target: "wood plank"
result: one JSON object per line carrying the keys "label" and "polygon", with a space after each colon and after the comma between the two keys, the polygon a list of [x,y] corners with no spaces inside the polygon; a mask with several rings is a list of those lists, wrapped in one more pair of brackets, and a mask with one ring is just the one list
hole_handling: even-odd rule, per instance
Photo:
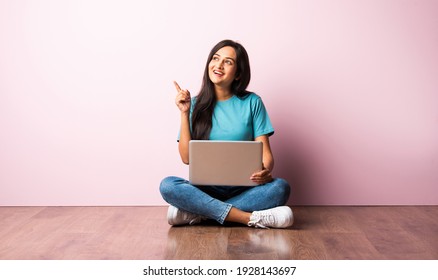
{"label": "wood plank", "polygon": [[291,229],[276,229],[266,230],[250,228],[242,225],[232,225],[222,226],[214,222],[210,222],[194,226],[170,227],[166,220],[167,207],[0,207],[0,259],[225,259],[405,259],[438,259],[438,206],[344,207],[293,207],[296,222]]}
{"label": "wood plank", "polygon": [[46,207],[0,207],[0,240],[4,238],[4,235],[6,235],[12,231],[17,227],[21,226],[22,224],[27,222],[30,218],[34,216],[44,209]]}
{"label": "wood plank", "polygon": [[[396,213],[391,212],[394,218],[398,223],[402,229],[409,233],[414,241],[419,243],[421,248],[426,248],[430,253],[430,259],[438,259],[438,207],[422,206],[418,206],[414,207],[403,207],[396,210]],[[390,209],[394,211],[395,209]]]}
{"label": "wood plank", "polygon": [[[356,207],[351,209],[354,214],[361,222],[361,226],[364,233],[367,238],[376,249],[379,252],[387,259],[433,259],[434,254],[428,247],[424,246],[424,243],[414,235],[412,235],[400,225],[410,219],[413,221],[417,218],[416,214],[411,212],[411,207]],[[428,223],[421,226],[426,227],[432,226]],[[428,240],[434,237],[424,237]]]}
{"label": "wood plank", "polygon": [[[150,258],[162,256],[158,249],[166,240],[167,236],[166,231],[168,227],[162,208],[157,208],[162,216],[157,215],[157,211],[143,207],[126,208],[122,207],[48,207],[30,220],[24,225],[14,228],[15,232],[0,242],[0,259],[113,259]],[[161,242],[153,242],[157,235]],[[147,237],[153,243],[145,242]],[[160,222],[165,227],[159,227]],[[131,251],[132,247],[136,249]],[[138,246],[140,242],[142,246]]]}

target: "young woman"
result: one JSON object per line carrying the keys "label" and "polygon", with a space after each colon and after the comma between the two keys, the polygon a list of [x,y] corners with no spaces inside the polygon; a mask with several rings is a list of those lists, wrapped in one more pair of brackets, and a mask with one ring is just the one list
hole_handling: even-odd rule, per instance
{"label": "young woman", "polygon": [[250,68],[248,55],[242,44],[229,40],[224,40],[215,45],[209,55],[206,65],[201,89],[197,97],[191,98],[189,90],[182,90],[178,84],[174,82],[177,91],[176,104],[181,113],[181,121],[179,141],[178,145],[181,158],[185,164],[189,164],[189,140],[224,140],[261,141],[263,145],[263,169],[253,174],[250,178],[259,185],[252,187],[195,186],[184,179],[176,177],[167,177],[161,182],[160,191],[164,200],[170,204],[168,211],[167,218],[170,225],[179,225],[200,223],[204,219],[213,219],[222,224],[226,222],[235,222],[259,228],[284,228],[293,225],[293,214],[291,209],[285,205],[290,193],[290,186],[285,180],[278,178],[273,178],[271,174],[274,166],[274,161],[269,142],[269,138],[274,132],[268,114],[260,97],[254,93],[245,91],[250,81]]}

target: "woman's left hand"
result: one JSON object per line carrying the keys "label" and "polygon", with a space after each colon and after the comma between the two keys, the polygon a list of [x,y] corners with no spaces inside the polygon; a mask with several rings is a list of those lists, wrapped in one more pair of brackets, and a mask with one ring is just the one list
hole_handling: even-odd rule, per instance
{"label": "woman's left hand", "polygon": [[264,167],[261,171],[253,173],[250,178],[252,181],[260,185],[263,184],[271,182],[273,180],[272,175],[270,171]]}

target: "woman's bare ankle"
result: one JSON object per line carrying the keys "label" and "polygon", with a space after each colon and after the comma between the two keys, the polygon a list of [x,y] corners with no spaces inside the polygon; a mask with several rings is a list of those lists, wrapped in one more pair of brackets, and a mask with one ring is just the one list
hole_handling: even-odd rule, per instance
{"label": "woman's bare ankle", "polygon": [[232,207],[227,216],[225,219],[225,221],[230,222],[235,222],[247,225],[250,220],[251,213],[247,212],[245,212],[234,207]]}

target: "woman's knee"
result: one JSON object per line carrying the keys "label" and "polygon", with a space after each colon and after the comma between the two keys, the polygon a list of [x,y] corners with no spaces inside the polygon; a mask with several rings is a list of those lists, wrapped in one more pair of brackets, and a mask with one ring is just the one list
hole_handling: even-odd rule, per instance
{"label": "woman's knee", "polygon": [[285,180],[281,178],[275,178],[273,182],[275,191],[279,198],[279,199],[283,201],[283,204],[286,203],[289,198],[291,192],[291,188],[289,183]]}
{"label": "woman's knee", "polygon": [[176,185],[178,184],[178,182],[182,180],[181,178],[173,176],[170,176],[163,179],[160,184],[160,188],[159,189],[161,194],[164,199],[173,193]]}

